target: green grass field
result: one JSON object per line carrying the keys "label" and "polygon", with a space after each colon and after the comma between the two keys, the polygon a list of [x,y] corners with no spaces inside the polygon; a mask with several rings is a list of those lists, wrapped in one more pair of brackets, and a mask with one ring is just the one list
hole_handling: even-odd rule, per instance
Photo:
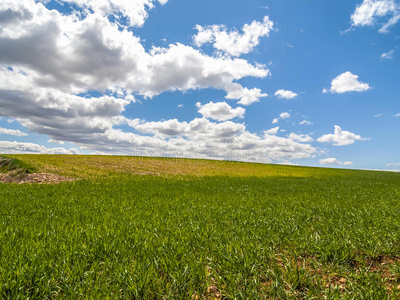
{"label": "green grass field", "polygon": [[329,169],[197,160],[98,156],[12,155],[41,172],[51,172],[80,179],[75,181],[56,184],[32,184],[0,183],[0,299],[259,299],[400,299],[400,173]]}

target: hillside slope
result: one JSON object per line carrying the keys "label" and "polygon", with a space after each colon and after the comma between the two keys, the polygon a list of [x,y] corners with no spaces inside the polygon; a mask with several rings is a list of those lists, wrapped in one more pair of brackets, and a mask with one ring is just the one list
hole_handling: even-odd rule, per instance
{"label": "hillside slope", "polygon": [[16,158],[33,166],[43,173],[52,173],[79,178],[92,178],[129,175],[140,175],[175,176],[202,176],[259,177],[311,177],[315,178],[336,177],[384,177],[390,177],[399,178],[400,174],[389,172],[326,168],[254,163],[210,160],[143,157],[121,156],[72,155],[9,155],[9,157]]}
{"label": "hillside slope", "polygon": [[37,168],[38,172],[51,172],[76,177],[81,179],[51,185],[0,183],[0,299],[283,299],[400,299],[400,174],[387,172],[356,171],[208,161],[190,162],[160,159],[88,156],[17,155],[19,159]]}

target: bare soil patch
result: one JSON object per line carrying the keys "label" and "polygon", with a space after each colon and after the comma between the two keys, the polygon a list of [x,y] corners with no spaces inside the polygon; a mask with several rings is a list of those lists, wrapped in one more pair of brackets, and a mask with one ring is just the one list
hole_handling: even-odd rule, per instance
{"label": "bare soil patch", "polygon": [[23,184],[27,183],[48,184],[54,184],[62,182],[67,182],[75,180],[75,178],[67,177],[52,173],[41,173],[23,174],[19,174],[11,172],[7,173],[0,174],[0,182],[7,183],[16,183]]}

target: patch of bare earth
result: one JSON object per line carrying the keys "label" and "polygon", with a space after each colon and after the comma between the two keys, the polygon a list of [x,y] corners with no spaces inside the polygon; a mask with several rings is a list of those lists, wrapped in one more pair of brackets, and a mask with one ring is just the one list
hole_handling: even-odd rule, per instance
{"label": "patch of bare earth", "polygon": [[[394,256],[381,255],[375,258],[358,257],[350,265],[354,270],[356,274],[360,275],[360,273],[373,273],[378,275],[382,279],[382,283],[387,290],[389,295],[393,293],[396,290],[400,290],[400,277],[393,269],[396,265],[400,265],[400,257]],[[309,255],[305,255],[297,258],[296,260],[292,261],[292,266],[297,264],[298,270],[305,270],[305,273],[316,279],[322,277],[322,281],[315,282],[316,285],[322,283],[325,289],[338,289],[344,293],[353,283],[351,273],[331,271],[323,267],[322,263],[319,262],[317,257]],[[273,261],[273,266],[276,266],[285,273],[288,268],[284,265],[290,263],[279,256]],[[273,281],[270,277],[263,280],[263,286],[268,290],[273,285]]]}
{"label": "patch of bare earth", "polygon": [[10,173],[0,174],[0,182],[7,183],[14,183],[23,184],[27,183],[48,184],[54,184],[62,182],[67,182],[75,180],[74,178],[67,177],[52,173],[40,173],[24,174],[23,176],[19,174],[14,174]]}
{"label": "patch of bare earth", "polygon": [[218,287],[216,286],[218,285],[216,281],[212,275],[212,270],[210,267],[206,266],[206,270],[207,278],[208,283],[205,295],[201,295],[193,294],[191,298],[193,300],[207,299],[214,300],[218,300],[222,298],[222,296]]}
{"label": "patch of bare earth", "polygon": [[360,273],[360,268],[364,267],[369,272],[377,274],[382,278],[387,289],[390,293],[394,290],[400,290],[399,277],[398,273],[393,271],[393,267],[400,264],[400,257],[394,256],[381,255],[377,257],[372,259],[367,259],[362,262],[356,262],[352,265],[357,268],[356,273]]}

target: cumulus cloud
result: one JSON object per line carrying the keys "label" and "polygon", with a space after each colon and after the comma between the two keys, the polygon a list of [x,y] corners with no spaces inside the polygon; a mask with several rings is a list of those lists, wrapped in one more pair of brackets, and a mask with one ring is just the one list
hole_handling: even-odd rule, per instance
{"label": "cumulus cloud", "polygon": [[[318,151],[311,145],[288,138],[271,135],[262,136],[249,132],[244,124],[225,120],[216,107],[217,103],[202,105],[204,115],[222,122],[215,123],[204,117],[185,122],[174,119],[157,122],[126,118],[126,113],[138,96],[153,97],[167,91],[184,91],[211,88],[225,91],[227,99],[239,100],[239,104],[248,105],[266,96],[260,89],[244,87],[237,82],[244,77],[266,78],[270,73],[266,66],[250,64],[247,60],[236,58],[234,54],[253,49],[261,36],[266,35],[272,25],[268,19],[245,26],[240,38],[231,40],[236,52],[230,56],[211,56],[189,46],[177,43],[162,47],[153,47],[149,52],[144,48],[140,38],[134,35],[132,30],[120,25],[118,19],[128,18],[128,26],[141,26],[147,15],[147,11],[157,2],[148,0],[128,1],[91,1],[85,0],[63,1],[64,5],[72,3],[85,9],[65,15],[55,10],[48,10],[41,2],[32,0],[17,1],[5,0],[0,3],[0,115],[15,119],[30,131],[48,136],[51,143],[71,142],[82,150],[100,153],[228,159],[265,162],[278,162],[311,157]],[[77,153],[77,149],[49,148],[32,143],[4,142],[0,143],[0,152],[59,153]],[[221,109],[230,115],[244,116],[244,108],[233,109],[227,104]],[[88,92],[96,90],[102,96],[92,97]],[[241,46],[246,39],[250,40],[246,48]],[[287,112],[279,118],[290,117]],[[227,32],[230,37],[234,37],[233,32]]]}
{"label": "cumulus cloud", "polygon": [[314,139],[307,134],[300,134],[290,133],[289,135],[289,139],[299,142],[312,142],[313,140]]}
{"label": "cumulus cloud", "polygon": [[199,101],[196,105],[199,109],[198,112],[203,115],[203,117],[212,119],[220,121],[224,121],[232,119],[237,117],[239,118],[243,118],[246,111],[243,107],[238,107],[234,109],[229,105],[225,102],[219,102],[215,103],[211,101],[203,106]]}
{"label": "cumulus cloud", "polygon": [[50,136],[54,140],[77,142],[75,143],[95,141],[97,137],[115,125],[119,125],[127,121],[121,114],[130,101],[123,99],[110,96],[104,96],[97,98],[86,98],[74,95],[66,94],[56,89],[38,87],[33,83],[29,77],[19,72],[0,68],[0,99],[1,115],[16,118],[23,126],[28,127],[30,131]]}
{"label": "cumulus cloud", "polygon": [[267,134],[262,137],[247,131],[245,125],[228,121],[220,123],[214,123],[204,118],[198,118],[188,122],[181,122],[175,119],[157,122],[144,122],[134,127],[138,132],[148,134],[163,141],[164,152],[177,151],[179,148],[185,156],[197,154],[198,156],[205,155],[215,158],[215,157],[249,161],[257,161],[266,162],[287,160],[305,157],[310,157],[318,151],[309,144],[303,144],[290,139]]}
{"label": "cumulus cloud", "polygon": [[239,84],[236,83],[226,84],[225,89],[227,92],[226,99],[236,99],[241,101],[237,102],[242,105],[249,105],[255,102],[259,102],[259,99],[268,96],[268,94],[264,93],[262,93],[261,89],[255,88],[252,89],[244,88]]}
{"label": "cumulus cloud", "polygon": [[65,143],[63,141],[59,141],[51,139],[47,141],[50,143],[53,143],[62,145]]}
{"label": "cumulus cloud", "polygon": [[[137,0],[133,1],[119,0],[103,0],[99,1],[85,0],[61,0],[62,2],[71,3],[75,4],[82,7],[87,9],[82,11],[87,14],[89,9],[95,13],[106,17],[108,16],[112,16],[118,19],[122,16],[126,18],[128,22],[128,26],[139,26],[143,25],[144,21],[148,16],[147,10],[148,10],[154,7],[155,0]],[[167,3],[167,0],[158,0],[158,2],[163,5]]]}
{"label": "cumulus cloud", "polygon": [[319,160],[320,164],[327,165],[338,164],[338,160],[335,158],[324,158],[326,159],[321,159]]}
{"label": "cumulus cloud", "polygon": [[376,24],[382,25],[378,32],[386,33],[390,27],[396,24],[400,21],[400,8],[399,3],[395,0],[364,0],[355,10],[351,17],[352,25],[353,27],[372,26]]}
{"label": "cumulus cloud", "polygon": [[331,87],[329,90],[325,89],[323,89],[323,93],[339,93],[339,94],[347,92],[362,92],[370,89],[370,88],[369,84],[361,82],[358,79],[359,76],[355,75],[348,71],[346,72],[341,74],[334,78],[331,83]]}
{"label": "cumulus cloud", "polygon": [[379,117],[383,116],[383,113],[379,113],[379,114],[374,115],[374,117],[378,118]]}
{"label": "cumulus cloud", "polygon": [[276,135],[278,132],[280,127],[278,126],[275,127],[268,130],[265,130],[264,133],[266,135]]}
{"label": "cumulus cloud", "polygon": [[79,154],[79,150],[72,148],[67,150],[67,149],[61,147],[55,148],[47,148],[41,145],[33,143],[28,143],[18,142],[0,141],[0,152],[10,154],[24,153],[43,154]]}
{"label": "cumulus cloud", "polygon": [[387,166],[400,166],[400,162],[396,163],[389,163],[385,165]]}
{"label": "cumulus cloud", "polygon": [[283,112],[279,115],[280,119],[285,119],[290,117],[291,116],[290,113],[287,112]]}
{"label": "cumulus cloud", "polygon": [[290,113],[286,112],[282,112],[279,116],[278,118],[274,118],[272,122],[272,124],[274,124],[278,123],[280,119],[286,119],[290,117],[291,116]]}
{"label": "cumulus cloud", "polygon": [[389,60],[393,59],[393,54],[394,56],[395,49],[393,49],[389,51],[384,53],[380,56],[380,58],[385,60]]}
{"label": "cumulus cloud", "polygon": [[280,89],[275,92],[275,96],[276,96],[281,99],[292,99],[297,97],[298,95],[298,94],[288,90],[287,90]]}
{"label": "cumulus cloud", "polygon": [[[225,90],[228,94],[227,99],[239,99],[243,102],[253,102],[264,96],[259,89],[250,89],[244,88],[239,84],[232,82],[241,78],[251,76],[260,78],[264,78],[270,74],[269,70],[258,66],[254,66],[242,59],[237,59],[206,56],[199,51],[187,46],[179,44],[177,45],[172,45],[167,49],[162,49],[161,52],[154,52],[140,80],[130,79],[138,85],[131,87],[135,90],[138,90],[140,94],[151,97],[164,91],[173,90],[177,90],[186,91],[192,89],[205,88],[212,87]],[[231,90],[233,86],[238,90],[242,90],[242,94],[231,96]],[[249,100],[245,99],[248,94],[253,97]]]}
{"label": "cumulus cloud", "polygon": [[159,136],[169,136],[169,137],[182,135],[188,137],[194,135],[197,137],[202,136],[206,139],[214,139],[212,138],[220,139],[229,138],[245,131],[245,124],[235,123],[230,121],[219,123],[214,123],[204,118],[197,118],[189,122],[181,122],[176,119],[171,119],[166,121],[152,122],[146,122],[138,124],[135,128],[138,131],[142,133],[150,133]]}
{"label": "cumulus cloud", "polygon": [[[208,56],[189,46],[178,44],[172,44],[165,47],[154,47],[149,53],[145,50],[139,37],[134,36],[130,30],[122,29],[102,14],[88,13],[82,20],[75,15],[64,15],[54,10],[47,10],[41,3],[30,0],[19,2],[4,2],[0,12],[14,13],[22,16],[16,20],[6,20],[0,33],[0,64],[20,68],[33,79],[36,85],[56,88],[65,92],[76,94],[89,90],[108,91],[115,91],[131,100],[134,93],[148,97],[153,97],[163,92],[176,90],[185,91],[192,89],[215,88],[230,91],[230,85],[235,81],[248,76],[263,78],[269,75],[269,70],[262,66],[254,66],[244,59]],[[263,96],[255,90],[248,90],[257,97]],[[83,1],[83,5],[88,5],[94,1]]]}
{"label": "cumulus cloud", "polygon": [[312,125],[313,123],[313,122],[306,120],[301,120],[303,121],[299,122],[299,125]]}
{"label": "cumulus cloud", "polygon": [[0,135],[2,134],[18,136],[28,136],[28,134],[23,132],[19,130],[8,129],[0,127]]}
{"label": "cumulus cloud", "polygon": [[136,128],[139,132],[153,135],[155,137],[161,137],[168,142],[164,147],[164,151],[176,151],[177,146],[186,156],[195,154],[199,156],[204,155],[215,158],[216,157],[239,160],[268,162],[292,159],[297,159],[303,157],[310,157],[317,152],[315,148],[308,144],[302,144],[289,139],[267,135],[263,137],[254,134],[247,131],[245,125],[228,121],[221,123],[214,123],[203,118],[201,119],[196,119],[190,122],[180,122],[176,119],[157,122],[148,122],[138,125]]}
{"label": "cumulus cloud", "polygon": [[273,27],[273,23],[268,16],[265,16],[262,22],[254,21],[250,24],[245,24],[242,29],[243,33],[239,33],[236,29],[228,31],[226,27],[222,25],[217,25],[205,26],[195,25],[198,32],[193,38],[195,44],[199,47],[205,44],[209,43],[213,44],[213,47],[219,50],[234,56],[239,56],[251,52],[259,43],[260,38],[264,36],[268,36]]}
{"label": "cumulus cloud", "polygon": [[356,140],[362,140],[360,141],[367,140],[367,139],[355,134],[348,131],[343,131],[340,126],[334,125],[334,134],[327,134],[322,136],[317,139],[318,142],[323,143],[331,143],[335,146],[341,146],[353,144]]}
{"label": "cumulus cloud", "polygon": [[342,162],[337,160],[336,158],[328,158],[324,159],[320,159],[319,162],[322,165],[332,165],[336,164],[345,165],[352,165],[353,163],[354,162],[348,161]]}
{"label": "cumulus cloud", "polygon": [[400,113],[398,113],[393,116],[395,117],[400,117]]}

